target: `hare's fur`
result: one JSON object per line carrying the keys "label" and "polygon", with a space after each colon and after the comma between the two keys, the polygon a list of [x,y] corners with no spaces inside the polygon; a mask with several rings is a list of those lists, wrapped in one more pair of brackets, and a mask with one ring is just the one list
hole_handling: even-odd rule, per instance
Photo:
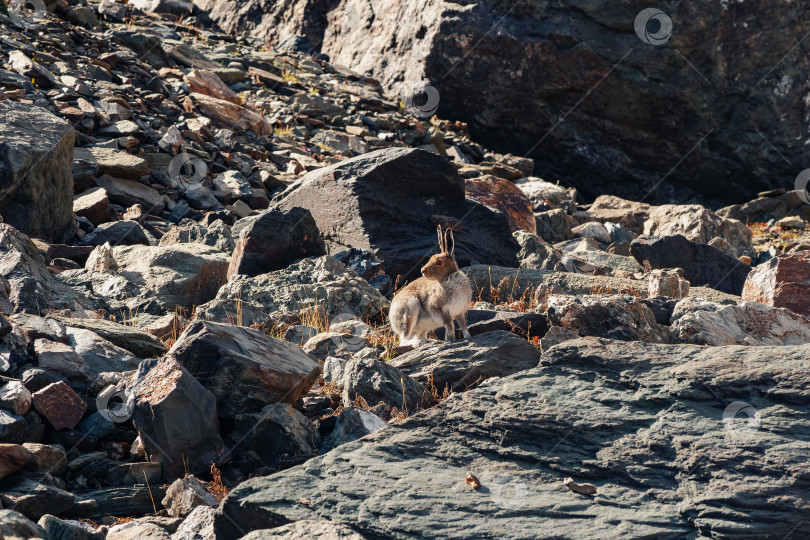
{"label": "hare's fur", "polygon": [[443,232],[439,226],[438,233],[441,253],[431,257],[430,261],[421,269],[423,276],[408,285],[398,292],[392,302],[389,317],[393,331],[399,336],[401,345],[410,345],[417,346],[427,341],[427,333],[444,325],[446,340],[451,341],[455,336],[454,320],[458,322],[465,339],[470,337],[466,322],[466,314],[472,299],[472,290],[469,280],[464,273],[460,271],[454,257],[454,241],[451,229]]}

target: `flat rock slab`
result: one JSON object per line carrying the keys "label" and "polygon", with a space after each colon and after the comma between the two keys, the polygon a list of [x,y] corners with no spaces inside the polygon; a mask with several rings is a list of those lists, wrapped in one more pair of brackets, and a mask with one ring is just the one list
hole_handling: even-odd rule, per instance
{"label": "flat rock slab", "polygon": [[146,160],[123,151],[101,147],[88,147],[86,148],[76,148],[74,152],[74,161],[87,163],[98,168],[100,174],[108,174],[118,179],[136,179],[151,172],[151,167]]}
{"label": "flat rock slab", "polygon": [[[498,289],[503,299],[514,293],[519,298],[527,288],[534,294],[540,287],[555,288],[554,292],[574,295],[601,294],[629,294],[643,298],[648,298],[648,282],[608,276],[597,276],[573,273],[479,265],[462,268],[473,284],[473,297],[487,301],[491,301],[490,288]],[[718,303],[741,303],[741,297],[704,287],[692,287],[688,296],[701,298]]]}
{"label": "flat rock slab", "polygon": [[91,331],[117,346],[128,351],[139,358],[149,358],[161,355],[166,352],[166,348],[159,339],[144,331],[125,325],[103,319],[87,318],[69,318],[49,314],[48,318],[58,322],[69,328],[77,328]]}
{"label": "flat rock slab", "polygon": [[495,331],[474,336],[470,339],[452,342],[432,341],[427,344],[393,359],[390,363],[418,382],[425,384],[432,376],[433,382],[440,394],[447,384],[452,391],[463,391],[489,378],[505,376],[536,367],[540,358],[540,351],[524,339],[505,331]]}
{"label": "flat rock slab", "polygon": [[[537,538],[540,530],[545,537],[598,538],[621,536],[656,538],[726,537],[783,538],[810,518],[805,470],[810,454],[810,415],[805,408],[810,382],[803,374],[810,368],[810,346],[766,347],[708,347],[619,342],[598,338],[583,338],[563,343],[546,352],[537,368],[479,386],[476,390],[455,394],[438,406],[363,439],[339,447],[298,467],[240,484],[221,504],[214,524],[220,539],[239,538],[247,531],[282,525],[292,521],[326,519],[341,523],[370,538]],[[567,477],[596,486],[597,494],[590,497],[570,491],[562,484]],[[467,471],[478,477],[482,486],[475,491],[464,481]]]}

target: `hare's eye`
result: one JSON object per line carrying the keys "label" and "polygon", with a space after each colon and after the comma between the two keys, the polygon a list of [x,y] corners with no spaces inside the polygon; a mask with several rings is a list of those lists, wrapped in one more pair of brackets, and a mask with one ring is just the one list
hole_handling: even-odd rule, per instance
{"label": "hare's eye", "polygon": [[437,260],[436,263],[437,266],[441,266],[443,265],[443,261],[441,260]]}

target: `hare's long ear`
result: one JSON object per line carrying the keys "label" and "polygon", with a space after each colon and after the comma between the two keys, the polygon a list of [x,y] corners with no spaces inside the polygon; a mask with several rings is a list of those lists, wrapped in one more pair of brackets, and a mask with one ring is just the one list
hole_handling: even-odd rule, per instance
{"label": "hare's long ear", "polygon": [[454,242],[453,231],[451,228],[447,228],[445,235],[445,252],[452,257],[454,256]]}
{"label": "hare's long ear", "polygon": [[445,245],[445,241],[441,225],[437,225],[437,231],[439,244],[441,252],[444,253],[446,252]]}

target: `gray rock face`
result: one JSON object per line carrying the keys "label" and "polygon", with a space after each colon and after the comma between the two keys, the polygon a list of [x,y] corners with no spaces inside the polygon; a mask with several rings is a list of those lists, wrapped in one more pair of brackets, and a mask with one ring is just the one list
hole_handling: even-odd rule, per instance
{"label": "gray rock face", "polygon": [[219,414],[230,419],[241,413],[256,412],[268,403],[293,403],[309,390],[322,371],[320,364],[294,344],[272,338],[257,330],[243,327],[199,321],[192,323],[178,339],[169,353],[216,396]]}
{"label": "gray rock face", "polygon": [[583,336],[595,336],[628,341],[642,341],[654,343],[662,343],[667,341],[666,329],[658,324],[654,313],[643,301],[629,296],[609,295],[590,295],[580,297],[559,295],[550,297],[547,301],[549,322],[554,326],[562,327]]}
{"label": "gray rock face", "polygon": [[75,132],[70,124],[39,107],[6,101],[0,103],[0,131],[3,135],[3,140],[0,144],[0,213],[8,224],[31,236],[57,242],[69,240],[75,229],[72,223],[72,208],[73,188],[72,167]]}
{"label": "gray rock face", "polygon": [[[331,519],[372,538],[444,537],[536,538],[540,529],[547,536],[571,538],[607,537],[624,530],[636,537],[670,538],[723,536],[783,537],[810,515],[803,502],[807,488],[799,473],[810,456],[806,426],[810,417],[799,405],[808,389],[807,379],[790,375],[810,368],[810,346],[780,347],[706,347],[627,343],[587,337],[563,343],[544,354],[539,367],[454,395],[438,406],[369,437],[342,446],[303,465],[269,477],[252,479],[233,490],[219,508],[215,526],[223,538],[239,538],[232,521],[246,531],[307,519]],[[568,477],[597,486],[597,494],[589,498],[565,489],[562,481]],[[476,491],[464,482],[467,470],[479,477],[482,486]],[[426,513],[443,519],[425,519]]]}
{"label": "gray rock face", "polygon": [[11,510],[4,509],[0,511],[0,534],[15,538],[39,538],[44,539],[48,538],[46,532],[38,525],[21,514]]}
{"label": "gray rock face", "polygon": [[539,361],[540,351],[524,339],[504,331],[496,331],[478,335],[466,340],[454,342],[432,342],[395,358],[390,362],[416,381],[425,385],[432,376],[434,385],[441,394],[446,385],[454,392],[466,390],[489,378],[509,375],[535,367]]}
{"label": "gray rock face", "polygon": [[[643,42],[632,30],[643,5],[622,4],[606,9],[602,3],[490,0],[458,3],[444,0],[406,3],[392,0],[373,2],[258,2],[197,0],[198,5],[217,5],[211,16],[227,30],[248,29],[258,36],[279,39],[302,32],[336,63],[362,73],[369,73],[400,95],[411,95],[415,84],[427,79],[440,91],[439,116],[467,121],[475,138],[495,148],[508,148],[520,156],[531,149],[539,173],[573,183],[588,199],[606,192],[637,200],[649,193],[649,200],[686,199],[692,194],[719,201],[742,202],[769,188],[791,186],[797,173],[789,163],[807,163],[809,150],[802,143],[802,125],[794,111],[805,110],[802,81],[808,61],[781,62],[803,36],[807,6],[783,3],[764,13],[753,3],[661,4],[676,29],[662,48]],[[756,59],[751,56],[751,41],[734,30],[743,20],[758,38]],[[781,131],[761,127],[777,125],[785,118],[796,118]],[[508,74],[504,77],[503,58],[510,59]],[[643,107],[622,107],[619,103],[642,103]],[[662,160],[661,148],[676,158]],[[676,162],[679,174],[667,176]],[[564,115],[564,127],[556,125]]]}
{"label": "gray rock face", "polygon": [[456,232],[456,257],[462,266],[474,260],[486,263],[516,266],[517,242],[511,237],[511,229],[506,215],[465,198],[464,182],[452,164],[444,157],[420,150],[399,148],[376,151],[308,173],[286,191],[277,206],[281,209],[305,208],[311,212],[328,250],[337,251],[351,247],[371,250],[381,259],[390,275],[416,276],[429,255],[437,251],[435,218],[445,215],[463,222],[461,232]]}

